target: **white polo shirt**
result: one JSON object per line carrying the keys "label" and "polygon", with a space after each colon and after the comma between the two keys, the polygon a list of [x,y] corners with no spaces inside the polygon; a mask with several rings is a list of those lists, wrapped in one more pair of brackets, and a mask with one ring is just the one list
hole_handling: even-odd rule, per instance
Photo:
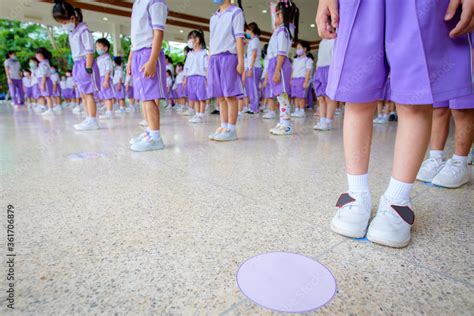
{"label": "white polo shirt", "polygon": [[249,40],[247,47],[247,53],[246,68],[249,68],[251,64],[253,51],[256,51],[257,54],[254,66],[254,68],[261,68],[261,61],[260,63],[261,57],[261,50],[259,37],[255,36]]}
{"label": "white polo shirt", "polygon": [[[290,35],[286,28],[283,24],[276,28],[273,33],[270,40],[268,46],[267,55],[269,59],[275,58],[279,55],[288,57],[291,48],[292,42]],[[294,34],[294,25],[290,25],[290,31]]]}
{"label": "white polo shirt", "polygon": [[113,83],[114,85],[118,84],[121,79],[123,84],[123,82],[124,72],[122,68],[123,67],[115,67],[113,78]]}
{"label": "white polo shirt", "polygon": [[31,70],[31,85],[33,86],[38,84],[39,83],[38,76],[38,68],[37,68],[33,70]]}
{"label": "white polo shirt", "polygon": [[262,78],[265,79],[265,77],[267,74],[269,63],[268,55],[266,55],[266,57],[264,59],[264,65],[262,74]]}
{"label": "white polo shirt", "polygon": [[51,73],[50,75],[50,79],[51,79],[53,83],[59,83],[60,79],[60,77],[58,73],[57,72],[55,73]]}
{"label": "white polo shirt", "polygon": [[241,9],[234,5],[232,5],[222,12],[218,11],[214,13],[210,20],[210,53],[213,55],[228,52],[232,54],[237,54],[236,43],[236,38],[244,38],[244,28],[245,20],[244,15]]}
{"label": "white polo shirt", "polygon": [[66,87],[70,89],[73,89],[74,87],[74,79],[71,75],[71,77],[67,77],[66,80]]}
{"label": "white polo shirt", "polygon": [[31,81],[31,77],[23,77],[22,80],[22,82],[25,88],[28,88],[32,86]]}
{"label": "white polo shirt", "polygon": [[129,86],[133,86],[133,83],[132,76],[131,76],[127,74],[126,73],[125,80],[125,85]]}
{"label": "white polo shirt", "polygon": [[8,59],[4,61],[4,66],[8,69],[9,77],[12,79],[17,80],[21,79],[20,74],[20,70],[21,66],[20,62],[16,59],[8,58]]}
{"label": "white polo shirt", "polygon": [[146,47],[151,49],[154,35],[154,30],[159,30],[164,31],[168,14],[168,8],[166,0],[135,0],[132,11],[131,24],[131,50],[136,51]]}
{"label": "white polo shirt", "polygon": [[322,39],[319,45],[318,54],[317,66],[319,67],[323,67],[328,66],[331,64],[333,51],[334,43],[334,39],[327,40],[329,39]]}
{"label": "white polo shirt", "polygon": [[207,50],[202,49],[198,52],[194,51],[190,51],[187,56],[185,65],[184,66],[184,75],[188,77],[191,76],[198,75],[203,76],[207,76],[208,60],[209,59]]}
{"label": "white polo shirt", "polygon": [[310,58],[306,56],[300,56],[302,57],[298,57],[293,60],[292,69],[292,78],[305,78],[306,76],[307,71],[311,72],[313,65],[313,60]]}
{"label": "white polo shirt", "polygon": [[37,74],[38,78],[46,77],[50,77],[51,70],[50,69],[50,64],[48,60],[44,60],[40,62],[39,65],[37,69]]}
{"label": "white polo shirt", "polygon": [[100,76],[105,76],[108,72],[111,76],[112,75],[113,67],[114,67],[113,62],[109,54],[107,52],[106,54],[100,55],[97,59],[97,65],[99,69],[99,72]]}
{"label": "white polo shirt", "polygon": [[183,83],[185,75],[183,70],[182,72],[178,73],[176,76],[175,83],[176,85],[181,84]]}
{"label": "white polo shirt", "polygon": [[61,80],[60,82],[60,86],[61,90],[63,90],[67,89],[67,84],[66,80]]}
{"label": "white polo shirt", "polygon": [[69,41],[73,60],[76,61],[85,58],[87,54],[94,53],[95,45],[92,34],[89,30],[87,25],[84,23],[79,23],[74,30],[69,33]]}

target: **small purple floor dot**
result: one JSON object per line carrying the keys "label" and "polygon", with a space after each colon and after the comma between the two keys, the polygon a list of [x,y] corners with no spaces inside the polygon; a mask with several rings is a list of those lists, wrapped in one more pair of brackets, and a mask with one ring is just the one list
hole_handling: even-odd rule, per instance
{"label": "small purple floor dot", "polygon": [[330,302],[335,295],[337,286],[335,278],[329,270],[322,264],[308,257],[298,254],[282,252],[276,252],[258,255],[249,259],[241,265],[237,273],[237,282],[240,289],[245,296],[258,305],[265,308],[279,312],[298,313],[313,311],[322,307]]}

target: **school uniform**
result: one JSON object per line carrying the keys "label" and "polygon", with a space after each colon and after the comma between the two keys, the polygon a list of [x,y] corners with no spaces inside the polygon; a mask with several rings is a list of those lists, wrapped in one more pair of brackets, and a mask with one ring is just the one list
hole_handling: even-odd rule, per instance
{"label": "school uniform", "polygon": [[100,80],[99,70],[95,60],[93,61],[91,74],[86,71],[86,62],[87,54],[94,53],[95,45],[92,35],[85,23],[79,23],[74,30],[69,33],[69,40],[72,57],[74,62],[73,71],[73,76],[77,86],[79,94],[81,93],[88,94],[93,94],[99,92]]}
{"label": "school uniform", "polygon": [[134,97],[133,80],[131,76],[127,74],[125,78],[125,85],[128,86],[128,90],[126,89],[124,90],[127,90],[126,93],[128,99],[133,99]]}
{"label": "school uniform", "polygon": [[33,91],[31,83],[31,76],[29,77],[24,77],[22,78],[22,82],[24,89],[26,99],[27,98],[33,98]]}
{"label": "school uniform", "polygon": [[457,19],[447,22],[443,21],[450,0],[433,1],[429,0],[408,1],[386,0],[373,1],[363,0],[343,0],[339,2],[340,16],[337,38],[334,48],[334,56],[329,73],[329,82],[326,91],[331,99],[347,102],[369,102],[381,100],[386,78],[390,71],[390,97],[394,102],[404,104],[430,104],[467,95],[472,93],[471,74],[471,49],[467,35],[452,39],[447,36],[457,23]]}
{"label": "school uniform", "polygon": [[184,66],[184,74],[186,78],[186,90],[189,101],[203,101],[208,99],[207,86],[207,82],[206,77],[209,64],[209,59],[208,55],[207,50],[202,50],[198,51],[192,51],[188,53],[185,65]]}
{"label": "school uniform", "polygon": [[306,79],[306,75],[308,71],[311,72],[313,65],[313,60],[306,56],[301,56],[294,59],[292,66],[291,92],[291,98],[297,98],[302,99],[306,98],[307,89],[303,87]]}
{"label": "school uniform", "polygon": [[262,67],[260,62],[261,58],[261,52],[260,41],[258,37],[254,35],[249,41],[247,47],[247,52],[246,61],[247,59],[246,73],[248,72],[252,58],[253,51],[257,53],[255,63],[252,70],[252,76],[248,77],[246,75],[245,85],[245,89],[247,93],[249,100],[249,107],[252,112],[259,112],[259,97],[258,86],[260,79],[262,75]]}
{"label": "school uniform", "polygon": [[[53,84],[51,96],[54,97],[60,97],[62,93],[60,83],[60,78],[58,73],[56,72],[50,74],[50,78]],[[56,90],[54,90],[54,85],[56,82]]]}
{"label": "school uniform", "polygon": [[35,100],[36,99],[40,98],[40,93],[38,85],[38,68],[31,70],[31,80],[32,92],[32,96]]}
{"label": "school uniform", "polygon": [[326,96],[326,90],[328,81],[329,69],[332,59],[333,50],[334,44],[334,40],[323,39],[320,43],[318,51],[318,57],[316,69],[313,80],[313,86],[315,93],[317,97]]}
{"label": "school uniform", "polygon": [[[115,92],[114,85],[112,79],[113,66],[113,62],[109,54],[105,53],[106,54],[100,55],[97,59],[97,64],[100,76],[100,92],[98,96],[102,100],[109,100],[115,98]],[[106,74],[109,74],[108,83],[108,88],[105,88],[104,85],[106,78]]]}
{"label": "school uniform", "polygon": [[[268,72],[269,60],[267,55],[264,59],[264,66],[262,74],[262,83],[263,85],[266,75],[267,77]],[[268,82],[266,86],[264,87],[262,92],[263,96],[263,98],[267,99],[272,98],[271,94],[270,93],[270,86],[269,84],[270,78],[268,78]]]}
{"label": "school uniform", "polygon": [[174,88],[174,90],[176,98],[185,98],[187,94],[186,93],[184,86],[183,88],[183,83],[185,75],[183,70],[182,72],[178,73],[175,79]]}
{"label": "school uniform", "polygon": [[144,101],[148,101],[158,99],[165,99],[167,95],[166,90],[166,65],[164,53],[160,51],[156,67],[156,72],[154,78],[146,78],[140,68],[150,59],[154,30],[160,30],[164,32],[168,13],[168,8],[166,0],[136,0],[133,5],[131,27],[131,40],[132,44],[131,51],[133,52],[132,63],[132,71],[134,94],[135,98]]}
{"label": "school uniform", "polygon": [[218,11],[214,13],[210,20],[210,51],[211,55],[209,60],[208,79],[208,86],[209,98],[227,97],[237,97],[243,95],[243,86],[241,76],[237,71],[238,59],[236,45],[236,38],[244,38],[244,26],[245,20],[242,10],[234,5],[232,5],[222,12]]}
{"label": "school uniform", "polygon": [[[51,97],[53,93],[53,85],[52,81],[50,77],[51,70],[49,61],[48,60],[44,60],[39,63],[39,64],[37,72],[38,78],[38,87],[40,96],[45,97]],[[43,78],[45,78],[45,82],[44,89],[41,88],[43,88],[42,84],[43,80]]]}
{"label": "school uniform", "polygon": [[[286,27],[282,24],[277,28],[274,31],[269,42],[267,54],[269,59],[268,74],[268,84],[270,87],[270,97],[272,98],[277,97],[284,93],[289,94],[291,90],[290,83],[292,66],[288,57],[292,42],[290,35]],[[273,79],[276,68],[278,56],[285,56],[281,71],[281,79],[279,83],[275,83]],[[290,25],[290,32],[294,33],[294,25]]]}
{"label": "school uniform", "polygon": [[16,59],[9,58],[4,61],[4,67],[6,67],[9,74],[10,80],[11,78],[12,83],[8,83],[9,89],[10,94],[11,98],[15,105],[24,105],[24,95],[23,84],[22,80],[20,76],[20,70],[21,66],[19,61]]}
{"label": "school uniform", "polygon": [[[122,67],[115,67],[115,69],[113,77],[113,83],[115,90],[115,97],[117,100],[121,100],[125,99],[125,87],[123,83],[123,79],[124,73]],[[119,84],[120,86],[120,91],[119,88]]]}

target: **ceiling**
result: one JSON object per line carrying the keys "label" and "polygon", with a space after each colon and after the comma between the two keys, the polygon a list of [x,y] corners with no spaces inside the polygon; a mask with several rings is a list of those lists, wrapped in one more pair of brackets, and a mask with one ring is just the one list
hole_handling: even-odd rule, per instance
{"label": "ceiling", "polygon": [[[186,42],[186,36],[189,31],[197,27],[201,27],[206,30],[209,18],[216,9],[211,0],[167,0],[170,11],[169,22],[165,36],[165,40]],[[88,1],[84,0],[71,0],[71,4],[83,8],[85,21],[93,31],[112,32],[115,24],[122,34],[128,35],[130,31],[130,14],[133,1],[105,0]],[[24,0],[0,0],[0,18],[28,21],[45,24],[55,25],[56,23],[51,16],[52,0],[44,0],[29,1]],[[312,42],[312,48],[317,48],[319,39],[316,28],[310,26],[314,21],[318,0],[294,0],[300,10],[300,38]],[[263,41],[267,40],[271,31],[271,21],[269,11],[269,0],[242,0],[247,22],[257,22],[262,30],[268,32],[262,36]],[[262,10],[268,10],[264,14]]]}

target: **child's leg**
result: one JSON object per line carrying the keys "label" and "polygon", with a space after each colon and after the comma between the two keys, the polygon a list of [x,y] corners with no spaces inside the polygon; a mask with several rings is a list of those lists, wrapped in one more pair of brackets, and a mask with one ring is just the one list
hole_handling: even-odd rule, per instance
{"label": "child's leg", "polygon": [[206,105],[206,101],[202,101],[201,100],[200,105],[199,113],[203,115],[205,111]]}
{"label": "child's leg", "polygon": [[329,119],[331,122],[334,118],[334,117],[338,102],[332,100],[327,97],[325,97],[327,106],[326,115],[326,119]]}
{"label": "child's leg", "polygon": [[321,119],[324,118],[326,118],[327,108],[326,98],[323,96],[319,97],[318,96],[319,110],[319,114]]}
{"label": "child's leg", "polygon": [[267,100],[267,102],[269,111],[275,112],[275,103],[273,98],[269,98],[265,100]]}
{"label": "child's leg", "polygon": [[218,97],[220,98],[217,98],[217,102],[219,105],[220,110],[220,114],[221,126],[227,126],[229,122],[228,113],[228,105],[226,99],[222,97]]}
{"label": "child's leg", "polygon": [[458,110],[453,109],[452,112],[455,124],[455,155],[464,157],[468,156],[472,144],[474,140],[474,109]]}
{"label": "child's leg", "polygon": [[430,146],[431,150],[444,150],[446,142],[448,137],[449,131],[449,125],[451,113],[450,109],[447,107],[443,108],[435,108],[433,111],[433,119],[431,133],[431,139]]}
{"label": "child's leg", "polygon": [[113,109],[114,100],[113,99],[109,99],[104,101],[106,108],[107,112],[111,113]]}
{"label": "child's leg", "polygon": [[226,103],[227,109],[226,113],[228,117],[227,122],[231,125],[235,126],[237,121],[238,113],[238,105],[237,98],[235,97],[226,97],[224,103]]}
{"label": "child's leg", "polygon": [[125,108],[125,99],[119,99],[119,104],[121,108]]}
{"label": "child's leg", "polygon": [[383,101],[378,101],[377,104],[377,116],[380,117],[382,116],[383,108]]}
{"label": "child's leg", "polygon": [[86,94],[82,96],[85,103],[84,106],[86,113],[89,117],[93,117],[95,118],[97,114],[97,108],[95,100],[93,94]]}
{"label": "child's leg", "polygon": [[156,101],[152,100],[150,101],[144,101],[143,104],[144,109],[145,117],[147,121],[150,132],[155,131],[159,131],[160,129],[160,119],[159,102],[157,105]]}
{"label": "child's leg", "polygon": [[406,183],[414,183],[415,179],[424,157],[429,143],[432,123],[432,105],[406,105],[398,104],[396,105],[399,118],[398,128],[395,145],[395,150],[392,177],[397,180]]}
{"label": "child's leg", "polygon": [[49,109],[52,109],[53,105],[53,102],[51,97],[45,97],[47,105]]}

